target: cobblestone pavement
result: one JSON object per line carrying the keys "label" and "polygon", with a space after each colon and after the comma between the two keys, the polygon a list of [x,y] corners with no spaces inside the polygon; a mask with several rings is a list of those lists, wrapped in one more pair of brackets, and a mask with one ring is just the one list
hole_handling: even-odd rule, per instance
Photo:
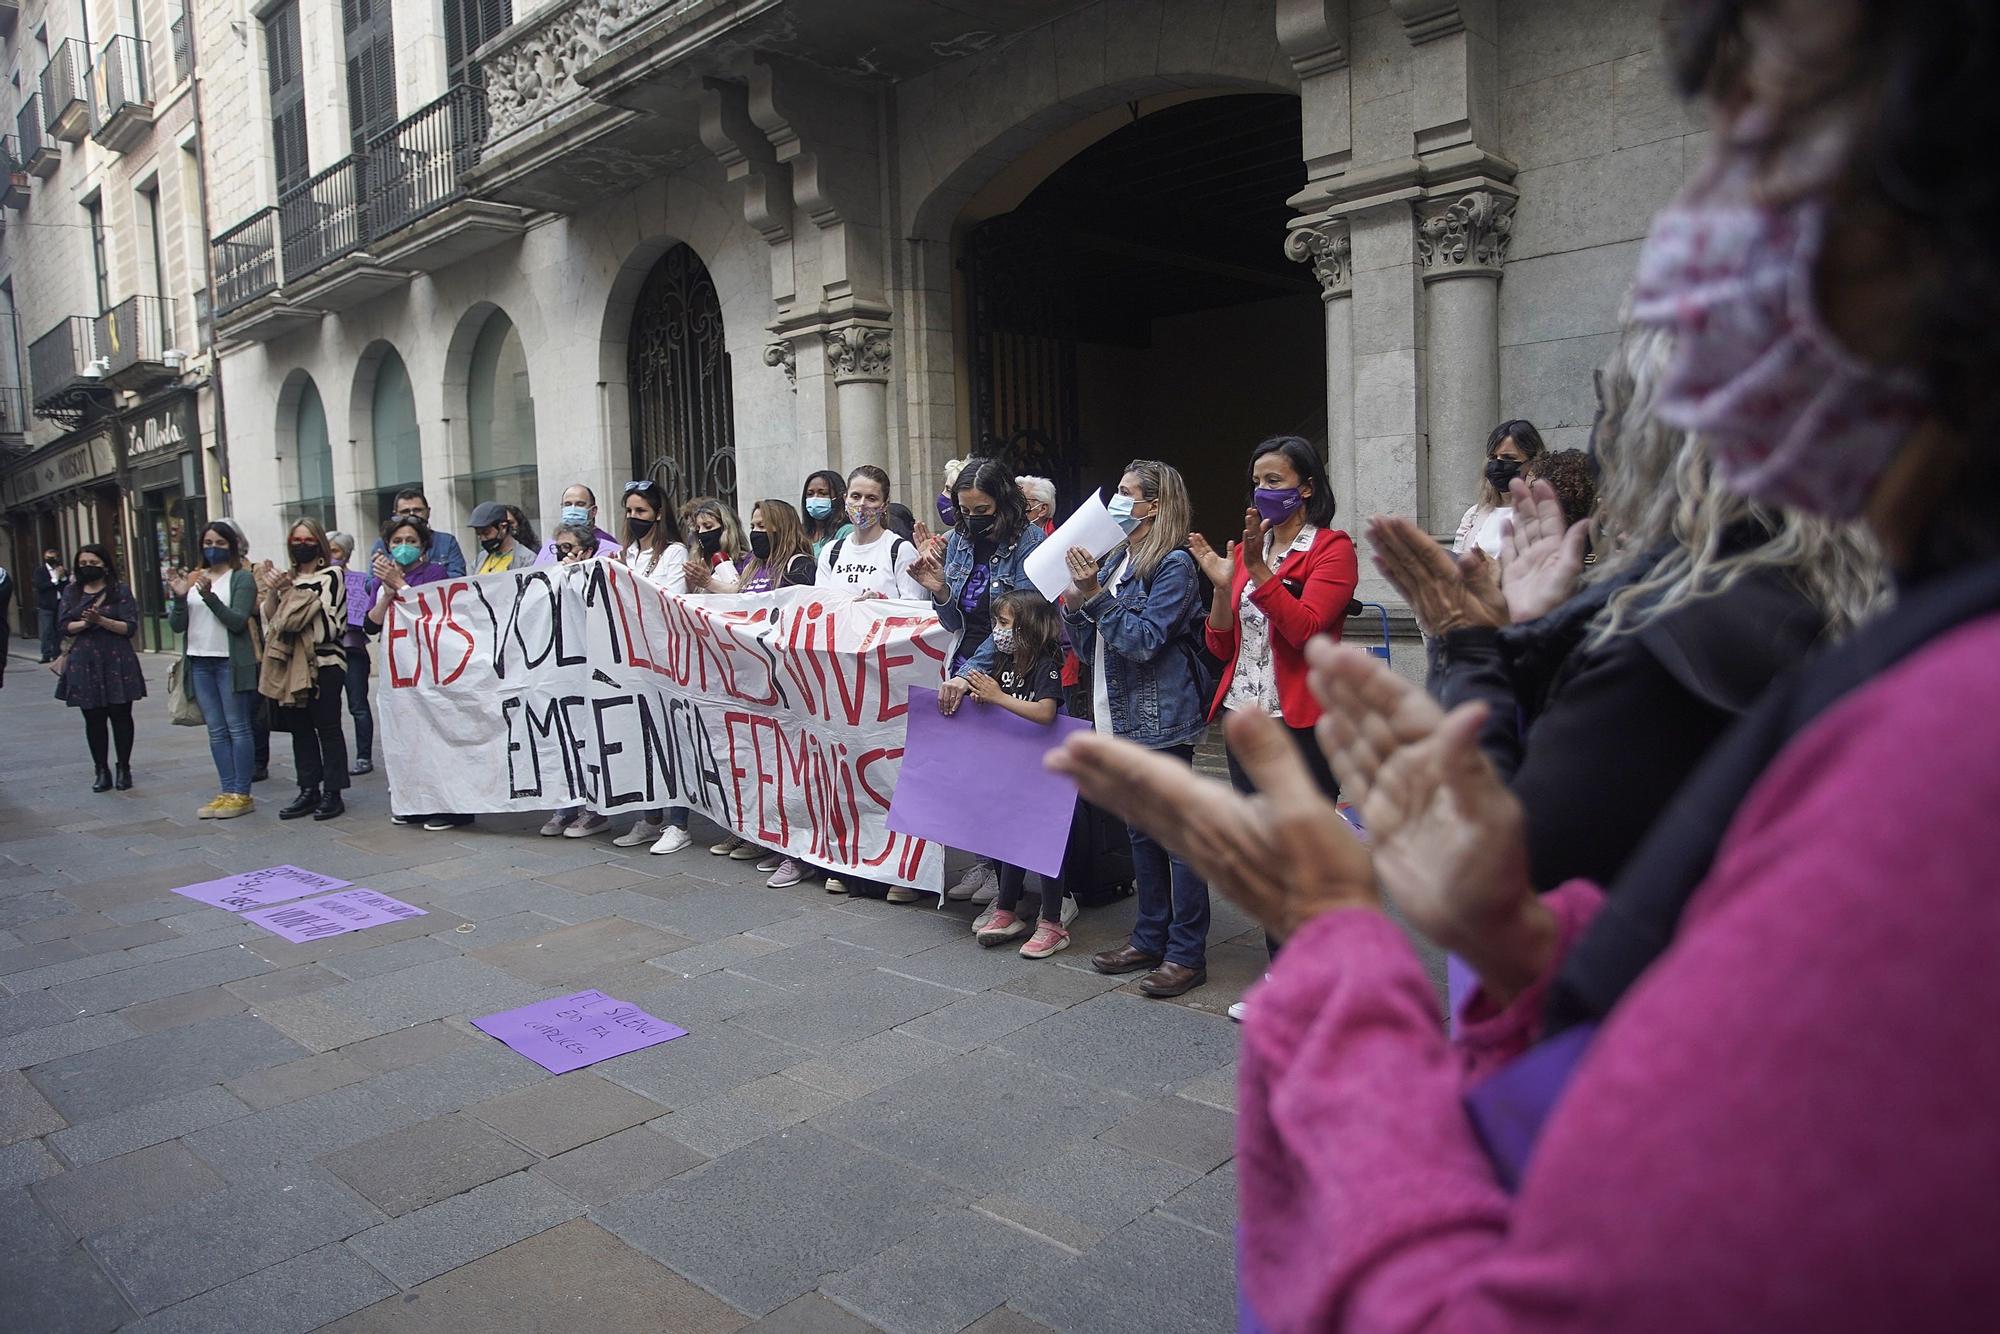
{"label": "cobblestone pavement", "polygon": [[[937,909],[828,897],[815,882],[774,892],[745,864],[707,854],[718,833],[697,820],[695,848],[674,856],[536,835],[539,817],[482,817],[473,828],[437,833],[390,825],[382,775],[357,778],[343,819],[279,823],[275,809],[291,794],[288,738],[279,737],[259,812],[231,822],[194,819],[215,788],[204,731],[165,724],[164,658],[147,659],[155,696],[140,706],[134,790],[93,795],[80,717],[51,699],[48,673],[16,655],[0,693],[0,1302],[9,1328],[25,1331],[592,1331],[1216,1331],[1233,1327],[1231,1134],[1237,1036],[1223,1012],[1263,966],[1262,936],[1218,900],[1208,986],[1167,1004],[1088,971],[1087,955],[1126,934],[1131,901],[1083,914],[1070,951],[1040,964],[975,946],[969,904]],[[227,913],[167,894],[172,887],[287,861],[424,906],[429,916],[307,944],[289,944]],[[471,1028],[468,1018],[588,985],[689,1029],[689,1036],[556,1078]]]}

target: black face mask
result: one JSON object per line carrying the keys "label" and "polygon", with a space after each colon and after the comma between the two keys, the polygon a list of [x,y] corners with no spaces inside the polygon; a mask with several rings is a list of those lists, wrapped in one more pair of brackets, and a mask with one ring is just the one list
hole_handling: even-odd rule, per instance
{"label": "black face mask", "polygon": [[1485,464],[1485,478],[1503,497],[1507,495],[1510,483],[1521,473],[1523,465],[1520,461],[1501,458],[1491,458]]}
{"label": "black face mask", "polygon": [[768,559],[770,554],[770,534],[760,531],[753,531],[748,538],[752,553],[760,561]]}
{"label": "black face mask", "polygon": [[100,582],[104,579],[106,574],[105,567],[98,565],[80,565],[76,567],[76,576],[81,584],[90,585]]}
{"label": "black face mask", "polygon": [[983,540],[990,537],[997,523],[997,515],[988,514],[962,515],[959,527],[973,540]]}
{"label": "black face mask", "polygon": [[720,529],[698,531],[697,540],[704,555],[712,558],[720,551],[723,533]]}
{"label": "black face mask", "polygon": [[652,519],[628,518],[627,524],[635,541],[644,541],[656,526],[657,520]]}
{"label": "black face mask", "polygon": [[480,539],[480,544],[483,550],[489,554],[496,554],[503,548],[507,534],[503,529],[500,535],[490,538]]}
{"label": "black face mask", "polygon": [[294,564],[303,564],[319,559],[322,553],[320,545],[316,542],[292,542],[287,545]]}

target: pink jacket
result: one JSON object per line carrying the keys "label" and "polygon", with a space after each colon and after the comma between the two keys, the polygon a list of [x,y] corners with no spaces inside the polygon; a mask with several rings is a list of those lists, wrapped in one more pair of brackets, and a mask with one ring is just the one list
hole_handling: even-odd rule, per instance
{"label": "pink jacket", "polygon": [[[1442,1331],[1855,1331],[1993,1328],[2000,1296],[2000,1044],[1993,1023],[2000,1010],[2000,814],[2000,616],[1946,635],[1834,707],[1781,754],[1743,806],[1670,949],[1609,1017],[1546,1125],[1517,1197],[1500,1189],[1461,1108],[1465,1083],[1521,1049],[1535,1034],[1547,982],[1485,1019],[1475,994],[1459,1048],[1446,1043],[1431,988],[1399,929],[1377,911],[1331,912],[1294,935],[1255,997],[1241,1061],[1239,1155],[1245,1297],[1271,1330]],[[1597,888],[1577,881],[1552,893],[1568,947],[1602,900]]]}

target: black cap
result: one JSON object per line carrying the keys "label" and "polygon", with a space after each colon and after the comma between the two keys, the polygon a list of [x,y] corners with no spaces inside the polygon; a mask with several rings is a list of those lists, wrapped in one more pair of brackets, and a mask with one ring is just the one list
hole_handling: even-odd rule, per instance
{"label": "black cap", "polygon": [[467,524],[475,529],[495,526],[510,519],[511,515],[506,507],[497,501],[485,501],[474,507]]}

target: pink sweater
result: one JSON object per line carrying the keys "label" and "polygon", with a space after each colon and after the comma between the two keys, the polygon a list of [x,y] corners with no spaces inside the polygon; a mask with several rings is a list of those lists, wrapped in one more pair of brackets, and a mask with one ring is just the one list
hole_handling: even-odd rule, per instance
{"label": "pink sweater", "polygon": [[[1271,1330],[1477,1330],[1866,1332],[1990,1328],[2000,1324],[2000,922],[2000,616],[1949,634],[1836,706],[1780,756],[1741,809],[1671,948],[1608,1019],[1546,1125],[1517,1197],[1500,1189],[1461,1108],[1464,1086],[1532,1037],[1547,982],[1447,1045],[1431,988],[1400,931],[1378,911],[1327,913],[1293,936],[1255,997],[1242,1055],[1239,1154],[1245,1296]],[[1567,947],[1602,900],[1596,887],[1574,882],[1553,892]]]}

